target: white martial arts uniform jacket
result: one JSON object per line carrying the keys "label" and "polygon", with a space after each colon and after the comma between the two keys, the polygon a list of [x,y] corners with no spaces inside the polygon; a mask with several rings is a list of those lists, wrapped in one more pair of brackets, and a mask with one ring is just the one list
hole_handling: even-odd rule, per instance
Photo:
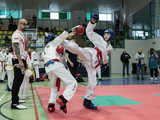
{"label": "white martial arts uniform jacket", "polygon": [[31,55],[31,63],[34,65],[39,65],[39,56],[37,52],[33,51]]}
{"label": "white martial arts uniform jacket", "polygon": [[27,51],[27,47],[26,43],[27,45],[26,41],[26,37],[25,39],[24,35],[21,31],[17,30],[13,33],[12,38],[12,43],[19,43],[20,53],[22,59],[26,60],[28,54]]}
{"label": "white martial arts uniform jacket", "polygon": [[7,56],[6,69],[7,70],[13,70],[13,66],[12,62],[13,54],[11,53],[10,52]]}
{"label": "white martial arts uniform jacket", "polygon": [[[52,41],[48,43],[44,49],[44,52],[42,54],[43,60],[44,58],[44,63],[46,63],[51,60],[53,59],[57,59],[60,60],[60,56],[59,55],[56,51],[57,46],[61,44],[68,36],[68,32],[64,31],[62,34],[57,37]],[[62,66],[61,65],[63,66],[63,64],[59,64],[60,63],[56,62],[55,61],[54,66],[51,66],[45,67],[47,73],[51,71],[52,70],[57,69]]]}

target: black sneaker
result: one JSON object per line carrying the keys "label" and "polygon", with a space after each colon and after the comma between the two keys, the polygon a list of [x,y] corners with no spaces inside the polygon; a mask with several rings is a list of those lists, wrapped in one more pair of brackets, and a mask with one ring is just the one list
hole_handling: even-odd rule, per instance
{"label": "black sneaker", "polygon": [[4,80],[0,80],[1,83],[5,83],[7,81]]}
{"label": "black sneaker", "polygon": [[33,83],[34,82],[34,78],[33,75],[29,77],[29,83]]}
{"label": "black sneaker", "polygon": [[100,81],[102,81],[102,78],[97,79]]}
{"label": "black sneaker", "polygon": [[51,103],[49,103],[48,106],[48,111],[50,112],[54,112],[55,110],[55,104]]}
{"label": "black sneaker", "polygon": [[38,78],[37,77],[36,82],[40,82],[40,78]]}
{"label": "black sneaker", "polygon": [[60,106],[60,110],[61,110],[65,113],[67,113],[67,106],[66,105],[67,101],[63,96],[62,94],[60,97],[59,95],[59,99],[58,97],[57,102]]}
{"label": "black sneaker", "polygon": [[91,100],[85,99],[84,98],[83,105],[84,107],[88,109],[97,110],[98,109],[97,106],[94,105]]}

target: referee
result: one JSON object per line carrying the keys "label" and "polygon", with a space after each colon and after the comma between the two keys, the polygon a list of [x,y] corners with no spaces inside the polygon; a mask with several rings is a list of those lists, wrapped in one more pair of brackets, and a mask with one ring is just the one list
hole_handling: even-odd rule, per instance
{"label": "referee", "polygon": [[28,108],[24,106],[19,103],[19,98],[18,94],[19,94],[20,87],[23,81],[24,75],[25,70],[27,65],[26,66],[27,49],[27,42],[26,38],[25,38],[23,33],[25,29],[27,24],[27,20],[23,19],[20,19],[18,23],[18,25],[17,30],[13,33],[12,38],[12,44],[14,57],[13,57],[12,61],[14,68],[14,76],[15,76],[13,81],[12,92],[12,99],[11,108],[14,109],[18,109],[20,110]]}

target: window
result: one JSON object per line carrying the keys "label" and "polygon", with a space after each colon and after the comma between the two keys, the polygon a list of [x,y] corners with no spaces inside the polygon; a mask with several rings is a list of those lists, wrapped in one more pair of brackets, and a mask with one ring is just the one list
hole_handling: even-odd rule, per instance
{"label": "window", "polygon": [[157,29],[156,34],[157,37],[160,37],[160,29]]}
{"label": "window", "polygon": [[18,10],[7,10],[6,14],[8,19],[9,18],[12,16],[13,18],[17,18],[17,19],[22,17],[22,12]]}
{"label": "window", "polygon": [[0,18],[10,18],[12,16],[14,18],[18,18],[16,19],[21,18],[22,18],[22,11],[20,10],[8,10],[4,9],[6,10],[0,10]]}
{"label": "window", "polygon": [[132,36],[136,37],[134,36],[136,36],[136,31],[132,31]]}
{"label": "window", "polygon": [[136,31],[136,36],[139,37],[144,37],[144,31]]}
{"label": "window", "polygon": [[63,20],[70,20],[71,18],[71,12],[64,12],[58,13],[60,12],[55,12],[47,10],[42,10],[40,11],[39,12],[39,19],[49,19],[56,20],[60,19]]}
{"label": "window", "polygon": [[59,18],[59,13],[57,12],[51,12],[50,15],[50,19],[58,20]]}
{"label": "window", "polygon": [[6,15],[5,10],[0,10],[0,18],[6,18]]}
{"label": "window", "polygon": [[59,19],[67,19],[67,13],[59,13]]}
{"label": "window", "polygon": [[88,12],[87,11],[86,16],[87,21],[91,20],[91,14],[92,13]]}
{"label": "window", "polygon": [[147,32],[145,32],[145,36],[148,37],[149,35],[149,33]]}
{"label": "window", "polygon": [[64,13],[59,13],[59,19],[70,20],[71,18],[71,13],[69,12],[62,12]]}
{"label": "window", "polygon": [[70,20],[71,18],[71,12],[67,12],[67,20]]}
{"label": "window", "polygon": [[[144,37],[144,31],[132,31],[132,36],[137,37]],[[145,32],[146,36],[148,36],[148,32]]]}
{"label": "window", "polygon": [[42,12],[41,14],[41,18],[46,19],[50,19],[50,12]]}
{"label": "window", "polygon": [[107,18],[106,14],[99,14],[99,20],[102,21],[106,21],[106,16]]}
{"label": "window", "polygon": [[102,21],[112,21],[112,14],[99,14],[99,20]]}

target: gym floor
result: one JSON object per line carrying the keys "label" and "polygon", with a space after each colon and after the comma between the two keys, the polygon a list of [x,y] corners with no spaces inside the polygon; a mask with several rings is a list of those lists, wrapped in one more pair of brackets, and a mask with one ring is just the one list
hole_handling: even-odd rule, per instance
{"label": "gym floor", "polygon": [[[79,83],[79,87],[76,94],[68,105],[69,112],[65,115],[60,112],[57,105],[56,108],[56,112],[51,114],[46,111],[47,104],[49,95],[49,88],[50,82],[47,80],[43,82],[36,82],[32,84],[27,97],[26,103],[23,104],[29,108],[26,110],[14,110],[10,109],[11,97],[11,92],[6,91],[6,83],[0,83],[0,120],[67,120],[81,120],[79,119],[92,120],[95,116],[99,120],[105,120],[106,118],[110,118],[110,120],[151,120],[151,119],[155,120],[159,120],[160,116],[159,111],[158,113],[158,108],[160,108],[160,103],[157,101],[160,101],[160,81],[153,81],[149,80],[149,76],[145,76],[145,80],[136,80],[136,76],[123,77],[119,74],[114,74],[110,77],[103,78],[103,80],[98,82],[98,86],[96,90],[97,97],[94,102],[100,107],[96,115],[96,111],[92,111],[84,109],[82,105],[82,97],[85,92],[85,87],[87,84],[87,80],[88,79],[84,78],[86,82]],[[62,89],[63,91],[63,86]]]}

